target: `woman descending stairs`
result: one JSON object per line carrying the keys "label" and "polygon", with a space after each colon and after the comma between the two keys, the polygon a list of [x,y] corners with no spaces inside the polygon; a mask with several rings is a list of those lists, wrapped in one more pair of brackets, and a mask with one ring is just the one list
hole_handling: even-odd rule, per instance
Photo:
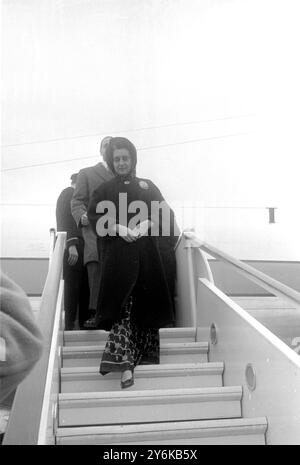
{"label": "woman descending stairs", "polygon": [[224,365],[222,361],[213,363],[209,362],[209,347],[207,342],[196,341],[196,330],[192,328],[169,328],[160,330],[160,365],[140,365],[135,370],[135,384],[126,390],[120,390],[120,374],[110,373],[104,376],[99,374],[99,364],[107,336],[106,331],[73,331],[64,333],[64,344],[62,356],[61,383],[58,406],[58,423],[56,433],[56,445],[71,444],[178,444],[265,444],[266,418],[243,418],[241,405],[243,393],[241,386],[223,386],[223,377]]}

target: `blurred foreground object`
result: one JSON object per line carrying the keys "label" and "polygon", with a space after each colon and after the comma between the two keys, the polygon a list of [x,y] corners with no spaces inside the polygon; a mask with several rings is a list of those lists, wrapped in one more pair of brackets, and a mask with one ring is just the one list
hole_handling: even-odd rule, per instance
{"label": "blurred foreground object", "polygon": [[43,347],[42,342],[42,335],[35,321],[34,315],[32,311],[30,303],[24,291],[15,283],[0,271],[1,303],[0,310],[0,404],[16,389],[19,384],[29,373],[41,356]]}

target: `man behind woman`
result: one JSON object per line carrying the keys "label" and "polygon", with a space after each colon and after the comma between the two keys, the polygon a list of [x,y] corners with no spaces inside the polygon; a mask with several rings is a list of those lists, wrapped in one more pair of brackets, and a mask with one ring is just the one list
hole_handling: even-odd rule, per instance
{"label": "man behind woman", "polygon": [[77,329],[77,314],[79,328],[83,329],[85,321],[89,318],[89,288],[86,268],[83,263],[84,242],[82,236],[82,232],[80,227],[78,227],[71,213],[71,200],[76,187],[77,173],[71,174],[71,185],[63,190],[58,197],[56,205],[56,213],[57,231],[65,231],[67,234],[67,238],[63,262],[64,294],[65,326],[65,330],[73,330]]}
{"label": "man behind woman", "polygon": [[[88,220],[97,236],[98,253],[101,258],[100,289],[96,317],[96,327],[110,331],[100,366],[100,373],[105,374],[112,371],[121,371],[121,387],[126,388],[134,383],[134,367],[141,363],[159,363],[159,328],[174,325],[175,319],[173,294],[176,268],[174,248],[179,232],[176,226],[173,212],[165,205],[170,215],[170,223],[165,221],[162,215],[151,214],[153,202],[164,202],[163,196],[152,181],[136,177],[137,152],[135,147],[128,139],[117,137],[111,138],[106,149],[106,163],[115,177],[99,186],[92,194],[88,210]],[[142,201],[145,208],[140,209],[137,224],[132,225],[136,218],[137,211],[133,208],[124,215],[124,198],[126,198],[126,209],[133,202]],[[102,202],[111,202],[115,207],[115,218],[109,217],[107,209],[103,208]],[[163,237],[167,233],[169,237]]]}
{"label": "man behind woman", "polygon": [[75,189],[71,203],[71,209],[73,217],[77,225],[81,230],[84,243],[84,247],[83,262],[88,274],[89,294],[89,312],[90,318],[85,322],[84,327],[92,330],[95,326],[95,316],[99,291],[100,269],[100,262],[97,249],[96,238],[87,217],[87,209],[93,191],[101,184],[111,179],[113,176],[106,163],[106,148],[111,138],[112,137],[108,136],[102,139],[100,146],[100,154],[104,160],[95,165],[83,169],[79,171]]}

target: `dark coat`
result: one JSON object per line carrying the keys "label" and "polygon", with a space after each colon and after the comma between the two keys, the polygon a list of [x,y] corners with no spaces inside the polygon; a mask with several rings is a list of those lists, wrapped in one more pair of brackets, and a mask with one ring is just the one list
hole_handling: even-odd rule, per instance
{"label": "dark coat", "polygon": [[[97,324],[98,328],[110,329],[113,323],[120,320],[121,310],[130,295],[134,295],[131,318],[138,327],[147,328],[158,328],[174,324],[174,313],[173,298],[171,294],[158,243],[158,237],[148,236],[142,237],[135,242],[129,243],[119,236],[98,237],[98,246],[101,251],[101,278]],[[136,213],[128,213],[128,219],[126,225],[119,216],[119,193],[127,193],[127,206],[133,201],[140,200],[144,201],[150,213],[151,209],[150,202],[154,200],[161,202],[163,198],[157,187],[149,180],[142,180],[138,178],[132,178],[129,182],[117,177],[103,184],[93,193],[88,211],[88,218],[95,232],[97,222],[103,215],[96,213],[96,206],[101,201],[110,199],[116,207],[117,216],[116,222],[127,226]]]}
{"label": "dark coat", "polygon": [[[72,214],[78,226],[82,226],[80,220],[83,214],[86,213],[92,193],[97,188],[103,183],[111,179],[113,175],[105,166],[103,163],[100,162],[94,166],[88,167],[80,170],[76,182],[76,186],[71,203],[71,208]],[[84,264],[95,261],[98,262],[98,254],[97,250],[96,237],[90,225],[82,227],[82,233],[84,240]]]}
{"label": "dark coat", "polygon": [[67,231],[67,237],[68,245],[78,244],[78,238],[82,238],[81,228],[78,227],[72,215],[71,210],[71,202],[74,192],[74,188],[70,186],[64,189],[60,194],[57,200],[56,207],[56,214],[57,230],[58,232],[63,231]]}
{"label": "dark coat", "polygon": [[[82,237],[82,229],[76,223],[71,212],[71,201],[74,191],[74,187],[67,187],[62,191],[57,200],[56,207],[56,211],[57,231],[67,231],[67,240],[63,263],[64,293],[65,321],[65,329],[69,330],[73,329],[76,318],[77,310],[79,306],[79,325],[83,326],[84,321],[89,318],[88,308],[89,298],[89,291],[87,271],[83,265],[84,245],[84,241]],[[68,264],[69,252],[69,248],[72,244],[76,247],[78,254],[78,258],[75,265]]]}
{"label": "dark coat", "polygon": [[64,261],[64,277],[66,276],[66,272],[69,267],[67,264],[68,254],[68,249],[71,245],[75,245],[79,256],[77,263],[71,267],[72,271],[75,270],[81,270],[83,263],[83,256],[84,242],[82,236],[82,232],[80,227],[78,227],[72,215],[71,210],[71,200],[73,196],[74,191],[74,187],[67,187],[62,191],[57,200],[56,207],[56,214],[57,230],[58,232],[65,231],[67,235],[66,247]]}

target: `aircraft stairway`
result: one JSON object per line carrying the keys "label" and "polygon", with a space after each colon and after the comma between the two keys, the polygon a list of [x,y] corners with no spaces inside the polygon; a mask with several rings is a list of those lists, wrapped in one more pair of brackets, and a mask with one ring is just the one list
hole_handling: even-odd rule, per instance
{"label": "aircraft stairway", "polygon": [[131,387],[122,391],[120,384],[120,373],[112,373],[102,376],[99,372],[99,364],[107,335],[106,331],[79,331],[65,332],[62,356],[61,381],[61,390],[58,401],[58,427],[56,433],[56,444],[257,444],[264,444],[267,425],[267,418],[242,418],[241,400],[243,395],[241,386],[223,386],[224,362],[209,362],[209,344],[204,341],[196,341],[196,328],[169,328],[160,330],[160,340],[161,360],[159,365],[139,365],[135,371],[135,384]]}
{"label": "aircraft stairway", "polygon": [[[102,376],[98,370],[107,335],[106,331],[64,331],[62,263],[66,233],[58,233],[39,309],[38,322],[44,336],[44,351],[42,357],[28,376],[17,389],[3,444],[65,445],[70,444],[200,444],[300,444],[300,359],[293,342],[300,341],[298,314],[300,307],[300,293],[202,241],[193,232],[183,232],[177,247],[176,328],[160,329],[160,365],[140,365],[135,369],[135,384],[127,389],[121,389],[119,375],[113,373]],[[277,298],[282,299],[274,320],[267,308],[231,299],[215,285],[207,255],[231,265],[235,270]]]}

